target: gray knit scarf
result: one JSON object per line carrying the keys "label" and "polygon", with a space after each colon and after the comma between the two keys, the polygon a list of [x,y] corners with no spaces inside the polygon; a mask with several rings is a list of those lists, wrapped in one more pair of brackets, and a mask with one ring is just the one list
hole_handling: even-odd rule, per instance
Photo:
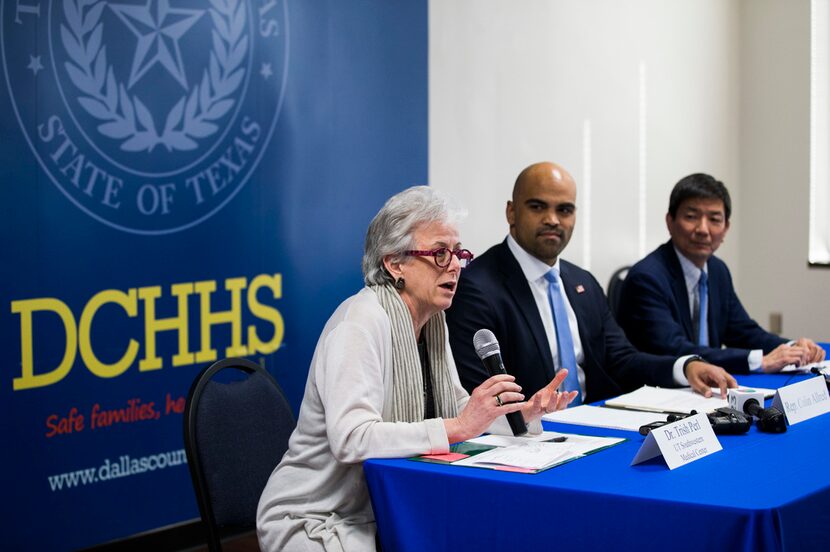
{"label": "gray knit scarf", "polygon": [[[391,284],[369,286],[377,295],[380,304],[389,317],[391,325],[393,392],[393,421],[416,422],[424,420],[423,377],[411,314],[399,294]],[[439,417],[452,418],[457,416],[457,407],[447,361],[445,314],[440,312],[428,320],[423,329],[429,360],[436,412]]]}

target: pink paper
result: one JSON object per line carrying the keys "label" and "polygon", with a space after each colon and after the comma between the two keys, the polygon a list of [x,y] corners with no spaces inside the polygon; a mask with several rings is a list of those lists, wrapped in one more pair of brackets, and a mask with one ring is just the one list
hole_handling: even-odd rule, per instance
{"label": "pink paper", "polygon": [[436,454],[422,455],[421,458],[441,461],[452,462],[463,459],[468,457],[468,455],[459,453],[454,453],[450,452],[452,453]]}
{"label": "pink paper", "polygon": [[536,470],[526,468],[511,466],[495,466],[491,469],[502,471],[505,471],[521,473],[536,473]]}

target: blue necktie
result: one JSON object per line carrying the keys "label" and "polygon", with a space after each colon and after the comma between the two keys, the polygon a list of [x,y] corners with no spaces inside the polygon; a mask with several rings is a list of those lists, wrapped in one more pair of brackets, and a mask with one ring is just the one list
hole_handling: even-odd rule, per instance
{"label": "blue necktie", "polygon": [[698,332],[698,344],[702,346],[709,346],[708,331],[708,326],[707,322],[708,318],[708,279],[706,272],[702,271],[698,285],[699,301]]}
{"label": "blue necktie", "polygon": [[568,375],[561,387],[567,391],[577,391],[578,393],[571,406],[576,406],[582,404],[582,398],[578,380],[578,372],[573,341],[568,321],[567,312],[555,268],[545,274],[545,278],[548,282],[548,298],[553,314],[560,368],[568,368]]}

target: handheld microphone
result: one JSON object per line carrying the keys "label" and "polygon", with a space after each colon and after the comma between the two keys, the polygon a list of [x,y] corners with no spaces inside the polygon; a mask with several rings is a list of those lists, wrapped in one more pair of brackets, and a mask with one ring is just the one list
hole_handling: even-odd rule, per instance
{"label": "handheld microphone", "polygon": [[[481,329],[474,334],[473,343],[476,353],[482,361],[490,376],[507,373],[504,367],[501,357],[499,344],[493,332],[487,329]],[[514,435],[518,436],[527,433],[525,421],[521,413],[517,411],[506,415],[510,427]]]}
{"label": "handheld microphone", "polygon": [[757,418],[757,426],[760,431],[774,433],[784,433],[787,429],[785,415],[775,407],[765,408],[762,407],[764,400],[763,393],[750,389],[728,389],[728,400],[730,407],[754,417]]}

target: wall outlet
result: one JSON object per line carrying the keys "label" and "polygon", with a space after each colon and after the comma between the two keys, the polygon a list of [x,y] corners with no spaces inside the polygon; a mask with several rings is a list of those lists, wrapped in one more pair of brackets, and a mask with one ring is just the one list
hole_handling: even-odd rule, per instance
{"label": "wall outlet", "polygon": [[769,331],[774,334],[781,335],[783,331],[783,318],[782,313],[778,312],[774,312],[769,314]]}

